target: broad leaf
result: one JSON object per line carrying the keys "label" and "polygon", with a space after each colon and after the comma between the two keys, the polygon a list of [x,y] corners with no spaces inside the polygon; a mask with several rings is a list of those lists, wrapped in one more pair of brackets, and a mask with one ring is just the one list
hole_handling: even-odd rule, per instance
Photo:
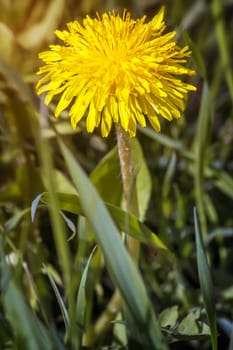
{"label": "broad leaf", "polygon": [[[151,244],[159,248],[169,251],[165,244],[161,241],[159,237],[154,233],[144,224],[139,221],[134,215],[127,213],[118,207],[110,204],[105,203],[105,204],[109,211],[116,224],[121,231],[125,231],[127,221],[127,233],[142,242],[147,244]],[[57,193],[58,207],[62,210],[70,212],[76,214],[85,215],[80,202],[80,198],[78,195],[62,193]],[[49,204],[49,197],[45,192],[40,199],[43,203]]]}

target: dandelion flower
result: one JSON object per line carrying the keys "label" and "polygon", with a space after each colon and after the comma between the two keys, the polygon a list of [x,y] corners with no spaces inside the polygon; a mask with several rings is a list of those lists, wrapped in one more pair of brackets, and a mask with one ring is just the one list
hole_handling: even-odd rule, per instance
{"label": "dandelion flower", "polygon": [[84,17],[82,24],[75,20],[67,24],[68,30],[58,30],[54,33],[63,41],[64,45],[51,45],[50,50],[38,54],[45,64],[39,69],[38,74],[43,74],[37,85],[38,95],[46,92],[45,103],[49,104],[55,95],[59,95],[59,100],[55,112],[55,116],[59,116],[62,111],[69,107],[69,115],[74,129],[81,119],[85,119],[87,131],[91,133],[99,126],[103,137],[107,137],[113,123],[119,123],[130,136],[135,136],[137,122],[144,128],[148,120],[156,131],[160,131],[160,116],[170,121],[174,118],[178,118],[185,107],[184,101],[189,90],[195,90],[195,87],[182,81],[179,76],[186,75],[193,75],[194,71],[183,65],[191,53],[187,46],[180,48],[175,41],[175,31],[165,33],[164,12],[164,6],[150,22],[145,22],[146,16],[136,20],[132,19],[129,12],[124,11],[123,16],[110,12],[96,18]]}

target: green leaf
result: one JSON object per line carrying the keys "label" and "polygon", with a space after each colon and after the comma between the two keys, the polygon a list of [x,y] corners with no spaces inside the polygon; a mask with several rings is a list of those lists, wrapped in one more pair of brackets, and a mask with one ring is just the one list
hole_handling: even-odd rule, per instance
{"label": "green leaf", "polygon": [[122,312],[119,312],[114,323],[114,330],[113,328],[114,339],[116,339],[118,343],[122,345],[123,346],[127,347],[128,342],[126,326],[124,321],[123,318]]}
{"label": "green leaf", "polygon": [[[55,187],[57,192],[74,193],[75,193],[75,189],[71,183],[67,178],[62,172],[55,169],[51,169],[51,174],[53,181]],[[45,174],[42,174],[43,181],[45,185],[45,188],[48,188],[49,184],[48,185],[48,180]]]}
{"label": "green leaf", "polygon": [[217,332],[216,315],[214,295],[213,286],[209,268],[206,255],[205,253],[202,235],[201,233],[197,215],[196,210],[194,210],[194,214],[195,234],[196,240],[197,258],[198,272],[201,289],[206,310],[208,320],[211,332],[211,336],[212,346],[213,350],[217,350]]}
{"label": "green leaf", "polygon": [[210,335],[210,330],[208,326],[202,322],[199,321],[199,320],[201,313],[201,311],[199,307],[198,309],[190,312],[180,323],[176,331],[178,333],[181,335],[190,336],[197,336]]}
{"label": "green leaf", "polygon": [[160,313],[159,318],[159,322],[162,328],[163,327],[167,327],[171,328],[174,327],[177,321],[178,317],[178,306],[176,305],[168,308],[167,308]]}
{"label": "green leaf", "polygon": [[[121,200],[122,194],[122,183],[123,182],[119,181],[120,167],[117,147],[114,147],[99,163],[92,173],[91,172],[90,178],[95,187],[103,200],[109,203],[119,205]],[[114,186],[112,185],[114,181]]]}
{"label": "green leaf", "polygon": [[140,220],[143,220],[145,216],[151,194],[152,186],[151,177],[140,144],[136,138],[132,139],[131,140],[131,149],[134,166],[134,167],[136,174],[136,187],[138,202],[139,216]]}
{"label": "green leaf", "polygon": [[[126,219],[127,217],[127,224],[129,228],[127,232],[128,234],[142,242],[148,244],[152,244],[158,248],[163,249],[169,252],[168,247],[162,242],[158,236],[154,233],[144,224],[139,221],[134,215],[127,213],[118,207],[107,203],[105,204],[120,231],[125,231]],[[70,212],[74,214],[81,215],[85,215],[85,214],[81,206],[80,199],[78,195],[62,193],[57,193],[58,207],[62,210]],[[40,199],[44,203],[49,204],[49,197],[45,192]]]}
{"label": "green leaf", "polygon": [[121,294],[128,313],[134,321],[135,325],[144,335],[151,350],[154,349],[164,350],[166,346],[163,341],[159,325],[148,297],[140,274],[128,253],[121,239],[119,232],[110,215],[92,184],[82,170],[71,153],[62,141],[59,140],[61,150],[66,162],[68,170],[79,193],[81,203],[85,214],[95,233],[97,241],[104,255],[105,263],[111,277]]}

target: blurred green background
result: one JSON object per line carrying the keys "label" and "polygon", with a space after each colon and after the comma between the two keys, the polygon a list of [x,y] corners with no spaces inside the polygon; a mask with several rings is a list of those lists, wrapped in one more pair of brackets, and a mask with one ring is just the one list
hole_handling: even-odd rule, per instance
{"label": "blurred green background", "polygon": [[[53,115],[54,105],[50,105],[47,112],[39,113],[44,108],[35,93],[36,73],[41,63],[37,54],[56,41],[53,30],[65,28],[65,22],[114,9],[121,12],[125,7],[135,16],[147,15],[151,19],[162,5],[166,6],[166,22],[168,30],[176,29],[178,43],[182,46],[188,43],[193,53],[188,65],[198,72],[191,82],[197,86],[197,92],[190,93],[186,110],[180,120],[170,123],[162,121],[162,134],[157,134],[153,130],[138,128],[137,137],[141,146],[135,145],[136,161],[144,162],[146,170],[139,180],[138,191],[147,191],[142,197],[143,219],[148,228],[157,234],[175,255],[172,259],[163,251],[150,244],[143,244],[139,265],[149,297],[157,314],[168,310],[165,321],[159,318],[170,349],[211,349],[211,340],[204,326],[207,322],[197,269],[197,255],[195,243],[193,208],[197,208],[201,229],[213,279],[215,304],[217,315],[219,349],[233,349],[233,338],[230,344],[232,324],[233,288],[233,202],[233,145],[233,77],[232,73],[233,25],[233,0],[164,1],[148,0],[79,0],[24,0],[18,1],[0,0],[0,250],[1,264],[0,327],[0,349],[81,349],[83,335],[105,307],[114,289],[99,250],[92,259],[85,285],[85,321],[77,332],[72,313],[85,266],[95,243],[94,235],[83,216],[77,216],[75,210],[66,210],[63,217],[52,212],[48,205],[39,202],[35,219],[31,220],[30,210],[33,200],[40,194],[47,191],[71,194],[76,193],[56,140],[56,131],[66,141],[74,157],[87,173],[105,201],[120,207],[121,191],[120,172],[116,152],[110,153],[117,141],[113,129],[108,139],[102,139],[98,131],[90,136],[81,125],[74,132],[65,111],[56,121]],[[108,331],[92,348],[107,349],[137,349],[136,345],[130,346],[120,326]],[[59,230],[60,221],[65,224]]]}

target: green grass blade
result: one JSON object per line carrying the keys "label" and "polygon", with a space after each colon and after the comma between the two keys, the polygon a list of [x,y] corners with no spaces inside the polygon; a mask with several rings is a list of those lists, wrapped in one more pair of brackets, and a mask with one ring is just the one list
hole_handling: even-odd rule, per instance
{"label": "green grass blade", "polygon": [[215,22],[215,27],[217,38],[220,54],[222,66],[225,73],[225,78],[228,85],[230,96],[233,103],[233,76],[231,64],[230,53],[227,40],[228,38],[228,34],[225,27],[223,12],[223,2],[219,0],[212,0],[212,10]]}
{"label": "green grass blade", "polygon": [[189,32],[184,32],[184,38],[192,52],[192,56],[196,64],[201,75],[205,80],[206,78],[206,68],[205,61],[202,56],[201,52],[197,45],[193,42],[188,33]]}
{"label": "green grass blade", "polygon": [[75,319],[78,326],[77,335],[78,344],[77,349],[81,349],[82,341],[82,335],[85,327],[86,315],[87,302],[86,295],[86,287],[88,272],[91,261],[96,249],[96,246],[92,251],[89,257],[86,265],[82,275],[77,296],[76,305]]}
{"label": "green grass blade", "polygon": [[5,224],[5,231],[6,233],[10,233],[12,230],[16,228],[20,221],[30,213],[30,209],[28,208],[26,208],[26,209],[18,211],[17,211],[15,215],[8,220]]}
{"label": "green grass blade", "polygon": [[92,226],[95,233],[97,241],[100,246],[103,253],[106,265],[110,275],[116,285],[119,289],[125,304],[129,313],[138,327],[144,334],[147,340],[150,345],[150,349],[157,349],[162,350],[167,348],[163,341],[159,325],[150,302],[147,295],[146,290],[139,272],[134,264],[125,247],[115,224],[95,189],[74,158],[69,150],[62,141],[59,141],[61,150],[66,162],[68,170],[79,193],[81,203],[84,211],[89,222]]}
{"label": "green grass blade", "polygon": [[196,141],[196,145],[195,158],[196,158],[194,174],[195,192],[196,202],[199,215],[200,219],[200,222],[203,234],[206,235],[207,231],[206,217],[204,199],[204,190],[203,186],[204,180],[204,171],[206,163],[206,158],[208,146],[208,141],[209,131],[211,126],[210,119],[211,114],[210,111],[210,106],[211,102],[209,90],[207,84],[204,84],[202,95],[200,111],[199,110]]}
{"label": "green grass blade", "polygon": [[[128,230],[128,234],[137,239],[142,243],[151,244],[158,248],[163,249],[169,252],[168,248],[155,233],[154,233],[145,225],[137,219],[134,215],[127,213],[123,210],[109,203],[105,203],[105,205],[109,211],[120,231],[125,231],[125,227],[126,217],[127,217]],[[57,193],[57,196],[59,209],[70,212],[74,214],[81,215],[85,215],[81,206],[80,199],[78,195],[62,193]],[[42,203],[50,204],[48,194],[44,193],[41,199]]]}
{"label": "green grass blade", "polygon": [[153,129],[148,127],[144,128],[139,125],[138,124],[137,129],[143,134],[144,134],[150,138],[163,145],[174,150],[181,151],[183,150],[185,146],[179,141],[175,140],[172,138],[162,133],[155,132]]}
{"label": "green grass blade", "polygon": [[41,198],[43,195],[43,193],[39,194],[32,202],[31,207],[31,217],[32,223],[35,219],[35,218],[38,206],[40,202]]}
{"label": "green grass blade", "polygon": [[29,307],[26,303],[22,293],[16,284],[9,272],[8,267],[3,256],[3,250],[1,245],[0,249],[1,263],[0,273],[1,279],[0,281],[1,297],[3,304],[4,309],[6,313],[8,319],[15,333],[15,344],[21,348],[28,350],[53,350],[53,343],[48,332],[44,326],[37,317],[33,313]]}
{"label": "green grass blade", "polygon": [[67,334],[69,330],[69,318],[68,313],[62,298],[59,292],[55,282],[52,276],[49,272],[46,266],[44,266],[44,269],[49,279],[51,285],[55,294],[57,300],[61,311],[64,323],[66,330]]}
{"label": "green grass blade", "polygon": [[17,287],[12,280],[9,283],[6,291],[3,295],[3,302],[8,318],[16,333],[16,341],[20,343],[23,341],[24,349],[33,350],[39,350],[43,349],[47,350],[52,350],[53,346],[45,329],[37,318],[33,314],[24,300],[22,295]]}
{"label": "green grass blade", "polygon": [[213,286],[210,272],[204,248],[203,240],[197,215],[195,208],[194,213],[195,235],[196,240],[197,258],[198,272],[201,289],[205,306],[211,334],[212,349],[217,350],[217,330],[216,315],[214,295]]}
{"label": "green grass blade", "polygon": [[225,194],[229,197],[233,199],[233,180],[231,176],[227,173],[223,171],[220,172],[216,171],[216,179],[213,180],[214,183],[216,187],[217,187]]}
{"label": "green grass blade", "polygon": [[[54,239],[62,272],[63,277],[68,300],[70,306],[72,303],[70,286],[71,274],[71,263],[69,247],[67,241],[65,226],[58,209],[57,203],[56,192],[56,185],[54,180],[53,163],[52,153],[49,142],[43,136],[43,130],[47,121],[47,111],[45,105],[41,102],[40,111],[40,118],[41,124],[39,129],[36,127],[37,125],[32,124],[33,132],[39,156],[41,163],[41,174],[45,181],[45,186],[48,191],[48,194],[50,198],[50,203],[49,210]],[[37,197],[32,204],[36,210]]]}

